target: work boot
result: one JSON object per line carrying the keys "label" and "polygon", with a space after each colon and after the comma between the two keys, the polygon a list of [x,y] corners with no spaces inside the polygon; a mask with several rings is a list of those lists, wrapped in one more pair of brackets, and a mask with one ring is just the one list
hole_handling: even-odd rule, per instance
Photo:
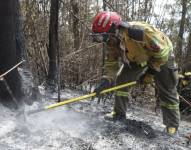
{"label": "work boot", "polygon": [[178,135],[178,132],[176,127],[166,127],[166,130],[165,130],[168,135],[173,137]]}
{"label": "work boot", "polygon": [[124,114],[117,114],[116,112],[112,111],[112,112],[105,115],[104,118],[105,120],[114,121],[124,121],[126,119],[126,115]]}

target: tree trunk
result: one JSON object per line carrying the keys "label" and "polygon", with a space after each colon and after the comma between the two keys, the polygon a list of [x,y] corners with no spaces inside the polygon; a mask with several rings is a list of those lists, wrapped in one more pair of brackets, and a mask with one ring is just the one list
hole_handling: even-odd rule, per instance
{"label": "tree trunk", "polygon": [[[5,1],[0,1],[0,21],[1,19],[0,26],[0,75],[2,74],[11,68],[17,63],[16,46],[16,40],[15,31],[16,26],[15,21],[15,13],[16,9],[15,5],[15,1],[11,0],[3,0]],[[18,100],[22,97],[21,84],[20,76],[17,69],[14,69],[14,70],[4,77],[4,81],[0,81],[0,98],[2,103],[7,105],[8,104],[14,101],[11,101],[13,97],[13,96]],[[13,95],[11,97],[10,91],[7,90],[9,87]],[[8,88],[6,85],[5,87],[5,80],[8,86]]]}
{"label": "tree trunk", "polygon": [[105,12],[107,8],[107,6],[105,0],[103,0],[103,6],[102,7]]}
{"label": "tree trunk", "polygon": [[132,6],[132,10],[131,14],[132,12],[131,16],[131,20],[134,20],[134,16],[135,8],[135,2],[133,0],[131,4]]}
{"label": "tree trunk", "polygon": [[59,0],[51,0],[50,17],[49,34],[49,46],[48,51],[49,63],[49,67],[47,81],[48,85],[56,86],[55,85],[57,77],[57,65],[56,61],[58,49],[58,18],[59,4]]}
{"label": "tree trunk", "polygon": [[181,0],[182,10],[182,16],[181,18],[179,31],[177,45],[177,50],[180,61],[179,59],[179,62],[180,64],[183,56],[182,55],[182,49],[183,41],[184,27],[186,18],[187,8],[187,0]]}
{"label": "tree trunk", "polygon": [[79,11],[78,4],[76,1],[77,0],[71,0],[71,3],[73,15],[72,14],[73,18],[73,29],[74,43],[74,47],[77,51],[79,49],[80,43],[79,27],[79,19],[76,17],[79,15]]}
{"label": "tree trunk", "polygon": [[188,41],[186,55],[186,61],[191,61],[191,32],[190,30]]}
{"label": "tree trunk", "polygon": [[[16,7],[15,16],[15,22],[16,26],[15,24],[16,32],[15,30],[16,38],[16,50],[17,62],[19,62],[23,59],[27,60],[26,51],[25,44],[25,40],[24,35],[22,29],[23,25],[21,20],[20,9],[20,5],[19,0],[15,0],[15,9]],[[28,65],[28,60],[27,63]]]}

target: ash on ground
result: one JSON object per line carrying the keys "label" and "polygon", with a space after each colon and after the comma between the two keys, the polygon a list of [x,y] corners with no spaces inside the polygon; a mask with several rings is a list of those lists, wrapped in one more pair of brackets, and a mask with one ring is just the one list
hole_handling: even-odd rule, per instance
{"label": "ash on ground", "polygon": [[[191,149],[191,144],[190,146],[187,137],[191,132],[191,122],[182,121],[179,130],[179,135],[175,137],[169,137],[163,132],[164,128],[162,122],[162,118],[160,114],[156,115],[156,113],[150,110],[132,104],[128,109],[127,114],[127,120],[120,122],[105,121],[104,115],[112,110],[113,103],[113,99],[108,100],[104,103],[97,104],[97,99],[93,100],[85,100],[71,104],[59,107],[49,110],[30,115],[27,115],[27,112],[32,110],[39,109],[56,102],[56,94],[45,94],[40,101],[35,101],[31,106],[26,105],[21,109],[25,112],[24,114],[20,112],[11,110],[1,106],[0,125],[0,149],[5,150],[58,150],[56,149],[63,150],[135,150],[140,149],[151,150],[187,150]],[[68,99],[80,96],[80,93],[69,90],[64,90],[60,96],[64,99]]]}

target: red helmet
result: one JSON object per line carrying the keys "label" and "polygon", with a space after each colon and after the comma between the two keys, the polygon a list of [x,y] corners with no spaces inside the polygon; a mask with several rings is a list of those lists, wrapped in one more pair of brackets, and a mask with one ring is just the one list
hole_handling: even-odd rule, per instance
{"label": "red helmet", "polygon": [[115,12],[111,12],[103,11],[99,13],[95,16],[92,27],[92,31],[95,33],[99,33],[108,32],[110,29],[113,23],[117,26],[121,23],[121,19],[122,20],[120,15]]}

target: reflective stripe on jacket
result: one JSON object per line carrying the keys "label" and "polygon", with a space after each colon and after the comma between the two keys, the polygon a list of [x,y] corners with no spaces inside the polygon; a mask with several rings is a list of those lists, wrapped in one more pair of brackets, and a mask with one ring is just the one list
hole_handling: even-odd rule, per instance
{"label": "reflective stripe on jacket", "polygon": [[129,92],[121,91],[116,91],[116,96],[120,96],[127,97],[129,96]]}
{"label": "reflective stripe on jacket", "polygon": [[[129,28],[131,29],[123,28],[122,29],[122,40],[127,50],[126,53],[127,58],[131,61],[141,64],[146,62],[154,69],[159,71],[160,70],[160,66],[166,63],[168,59],[169,52],[173,49],[172,44],[168,37],[162,32],[150,25],[144,22],[129,22],[130,27]],[[133,33],[133,31],[136,32],[136,30],[134,29],[140,30],[144,31],[143,32],[142,38],[136,36],[137,33]],[[137,39],[143,39],[138,41]],[[140,36],[142,35],[137,35]]]}
{"label": "reflective stripe on jacket", "polygon": [[[117,47],[113,47],[113,42],[111,41],[108,42],[108,48],[106,56],[106,60],[105,69],[104,75],[109,76],[107,77],[115,79],[114,78],[117,72],[117,67],[119,70],[118,62],[118,58],[121,57],[122,59],[127,58],[128,61],[135,62],[140,65],[143,66],[147,65],[154,69],[158,71],[160,71],[160,66],[166,63],[168,59],[169,53],[173,48],[172,44],[168,37],[165,34],[154,27],[144,22],[128,22],[129,25],[128,28],[122,26],[119,30],[119,36],[121,40],[120,45],[121,48]],[[113,65],[111,63],[112,61]]]}
{"label": "reflective stripe on jacket", "polygon": [[161,107],[164,107],[168,109],[175,110],[177,109],[178,111],[179,107],[179,103],[175,104],[170,104],[165,102],[161,102],[160,106],[161,104]]}

